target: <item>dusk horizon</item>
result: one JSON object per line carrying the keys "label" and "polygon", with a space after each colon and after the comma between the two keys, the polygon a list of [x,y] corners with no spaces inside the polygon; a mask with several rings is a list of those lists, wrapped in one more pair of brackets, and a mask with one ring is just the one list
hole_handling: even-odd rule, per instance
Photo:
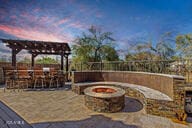
{"label": "dusk horizon", "polygon": [[[91,1],[85,0],[81,1],[71,0],[65,1],[61,0],[53,1],[49,0],[45,1],[33,1],[29,0],[25,1],[19,0],[0,0],[0,38],[13,39],[35,40],[61,42],[66,42],[72,45],[75,38],[82,35],[83,32],[87,32],[89,27],[93,25],[105,32],[112,32],[112,36],[115,40],[115,48],[120,51],[127,50],[132,42],[150,40],[154,46],[165,33],[169,32],[173,32],[173,38],[180,34],[187,34],[191,32],[192,27],[191,23],[192,19],[191,10],[192,1],[188,0],[183,1],[181,0],[144,0],[146,1],[138,0],[117,1],[99,0]],[[0,51],[1,52],[9,50],[1,44]]]}

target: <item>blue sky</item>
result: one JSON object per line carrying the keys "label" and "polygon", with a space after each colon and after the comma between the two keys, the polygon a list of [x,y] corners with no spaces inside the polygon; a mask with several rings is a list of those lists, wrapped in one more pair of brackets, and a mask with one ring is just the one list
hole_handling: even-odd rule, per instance
{"label": "blue sky", "polygon": [[[152,40],[154,44],[164,33],[172,31],[175,35],[182,34],[191,33],[192,29],[192,0],[0,0],[0,38],[25,39],[34,40],[58,41],[71,43],[76,37],[86,31],[91,25],[95,25],[99,27],[104,31],[108,31],[112,32],[117,44],[116,49],[127,49],[132,41],[140,39],[148,39]],[[2,44],[0,48],[1,54],[7,50]]]}

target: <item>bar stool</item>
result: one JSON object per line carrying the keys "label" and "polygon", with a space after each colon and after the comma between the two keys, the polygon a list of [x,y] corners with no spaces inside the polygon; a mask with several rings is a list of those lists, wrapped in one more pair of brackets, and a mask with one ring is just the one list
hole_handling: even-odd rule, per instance
{"label": "bar stool", "polygon": [[[6,82],[6,88],[9,89],[13,89],[15,92],[15,89],[18,89],[19,92],[19,90],[24,88],[24,84],[25,82],[20,80],[18,77],[18,73],[17,70],[9,70],[8,72],[12,74],[7,75]],[[5,93],[5,88],[4,91]]]}
{"label": "bar stool", "polygon": [[53,68],[50,68],[50,79],[49,88],[54,87],[56,84],[57,89],[59,86],[58,72]]}
{"label": "bar stool", "polygon": [[5,93],[5,89],[9,89],[14,88],[14,82],[13,84],[14,76],[14,68],[10,67],[3,67],[4,76],[5,80],[5,86],[4,91]]}
{"label": "bar stool", "polygon": [[45,84],[44,86],[45,82],[45,78],[43,70],[42,69],[40,70],[34,70],[34,75],[33,73],[34,76],[33,77],[35,82],[34,83],[34,88],[38,87],[37,86],[37,83],[41,83],[41,87],[44,88]]}
{"label": "bar stool", "polygon": [[23,70],[17,70],[17,72],[18,78],[17,78],[20,83],[20,84],[24,85],[21,87],[25,88],[27,88],[25,87],[29,88],[29,83],[32,83],[29,81],[32,81],[32,78],[28,73],[27,69]]}
{"label": "bar stool", "polygon": [[65,73],[61,70],[59,70],[58,73],[58,78],[59,82],[62,87],[65,85],[66,78]]}

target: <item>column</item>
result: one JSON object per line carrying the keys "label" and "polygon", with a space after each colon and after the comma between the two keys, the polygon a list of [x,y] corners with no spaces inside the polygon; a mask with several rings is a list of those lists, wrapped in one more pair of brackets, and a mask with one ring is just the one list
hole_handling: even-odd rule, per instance
{"label": "column", "polygon": [[12,49],[12,66],[15,67],[16,67],[16,49]]}
{"label": "column", "polygon": [[63,60],[64,58],[62,54],[61,56],[61,70],[63,70],[64,69],[63,64]]}

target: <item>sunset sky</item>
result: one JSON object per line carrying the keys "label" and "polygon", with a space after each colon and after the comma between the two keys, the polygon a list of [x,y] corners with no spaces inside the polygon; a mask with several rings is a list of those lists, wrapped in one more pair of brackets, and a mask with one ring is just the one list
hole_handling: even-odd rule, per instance
{"label": "sunset sky", "polygon": [[[172,31],[176,34],[183,34],[192,32],[192,0],[0,0],[0,38],[22,39],[51,41],[68,42],[71,44],[75,37],[82,34],[82,32],[86,32],[91,25],[95,25],[99,27],[104,31],[108,31],[112,32],[117,44],[117,49],[126,49],[131,41],[140,38],[149,39],[153,40],[154,45],[163,33]],[[0,48],[0,53],[6,53],[7,49],[1,43]]]}

